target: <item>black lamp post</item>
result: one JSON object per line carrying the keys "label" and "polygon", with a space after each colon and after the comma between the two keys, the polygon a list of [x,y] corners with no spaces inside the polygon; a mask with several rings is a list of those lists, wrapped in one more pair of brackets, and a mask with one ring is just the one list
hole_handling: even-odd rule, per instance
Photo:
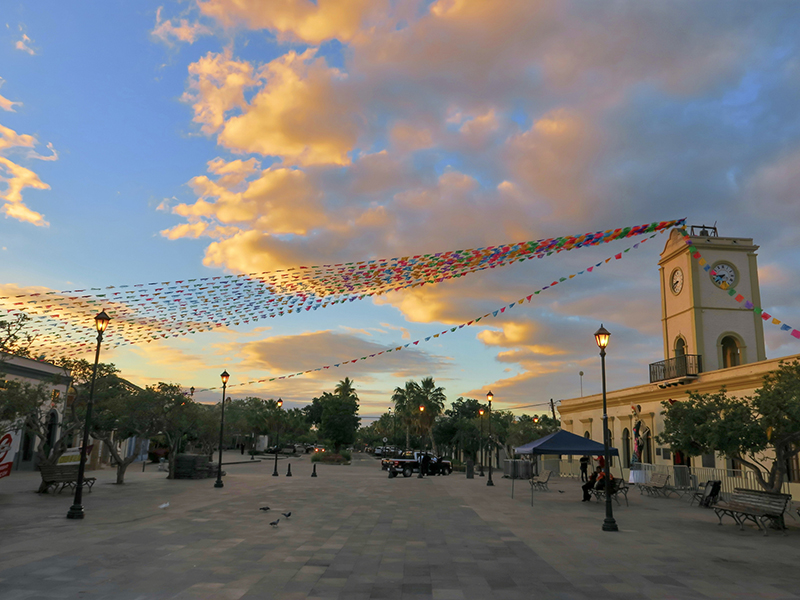
{"label": "black lamp post", "polygon": [[87,403],[80,462],[73,505],[70,508],[67,514],[67,518],[72,519],[84,519],[84,510],[82,504],[82,493],[88,444],[89,432],[93,402],[93,397],[98,366],[100,349],[103,338],[103,334],[111,318],[102,310],[95,318],[96,328],[98,333],[97,338],[96,354],[93,368],[89,398]]}
{"label": "black lamp post", "polygon": [[486,486],[494,486],[492,479],[493,468],[492,465],[492,431],[491,410],[493,395],[491,391],[487,392],[488,410],[489,432],[487,447],[487,452],[489,460],[489,472]]}
{"label": "black lamp post", "polygon": [[483,453],[483,421],[484,409],[480,407],[479,411],[480,421],[480,427],[479,450],[479,474],[482,478],[485,476],[483,468],[483,462],[484,458]]}
{"label": "black lamp post", "polygon": [[602,325],[594,334],[597,345],[600,349],[602,381],[603,415],[602,414],[603,428],[604,460],[605,495],[606,505],[606,516],[603,523],[602,529],[605,531],[619,531],[613,515],[613,510],[611,502],[610,459],[609,450],[606,387],[605,350],[609,342],[610,334]]}
{"label": "black lamp post", "polygon": [[[418,478],[423,478],[423,468],[424,462],[420,453],[419,466]],[[420,416],[420,425],[422,425],[422,419],[425,408],[424,404],[419,406]],[[422,430],[422,427],[419,428]],[[424,446],[423,449],[424,451]]]}
{"label": "black lamp post", "polygon": [[279,409],[277,422],[276,427],[276,440],[274,462],[274,470],[272,476],[279,476],[277,468],[279,445],[280,423],[280,410],[283,403],[282,398],[277,401],[278,410]]}
{"label": "black lamp post", "polygon": [[215,488],[222,488],[224,485],[222,479],[222,458],[223,446],[224,424],[224,412],[226,397],[226,386],[230,376],[226,370],[220,375],[223,386],[222,398],[220,431],[219,448],[219,460],[217,480],[214,485]]}

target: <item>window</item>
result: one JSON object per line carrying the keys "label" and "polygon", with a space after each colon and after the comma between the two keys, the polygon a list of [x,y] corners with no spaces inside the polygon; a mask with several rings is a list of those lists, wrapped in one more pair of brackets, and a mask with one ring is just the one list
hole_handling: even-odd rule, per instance
{"label": "window", "polygon": [[714,453],[710,453],[708,454],[703,454],[701,458],[702,458],[702,467],[707,468],[716,468],[716,462]]}
{"label": "window", "polygon": [[642,439],[642,462],[644,463],[653,464],[652,442],[652,438],[649,428],[644,435]]}
{"label": "window", "polygon": [[622,459],[623,465],[631,465],[631,438],[629,429],[625,428],[622,433]]}
{"label": "window", "polygon": [[721,343],[723,368],[734,367],[740,365],[740,350],[738,341],[732,336],[727,336],[722,339]]}
{"label": "window", "polygon": [[584,438],[589,439],[591,439],[591,436],[589,431],[585,431],[584,436]]}
{"label": "window", "polygon": [[686,344],[683,338],[679,336],[675,343],[675,348],[674,353],[675,357],[681,356],[685,356],[686,352]]}

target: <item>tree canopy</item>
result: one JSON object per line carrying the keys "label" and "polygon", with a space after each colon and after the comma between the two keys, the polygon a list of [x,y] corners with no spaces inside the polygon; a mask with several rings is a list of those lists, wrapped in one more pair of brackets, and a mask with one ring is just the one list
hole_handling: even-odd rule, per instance
{"label": "tree canopy", "polygon": [[704,394],[690,392],[688,400],[663,403],[665,428],[663,433],[657,436],[658,441],[691,457],[716,451],[754,471],[755,477],[765,490],[779,492],[787,470],[788,461],[800,452],[800,363],[796,360],[790,363],[780,363],[778,369],[766,375],[762,387],[756,390],[752,397],[737,397],[729,395],[724,387],[718,393]]}

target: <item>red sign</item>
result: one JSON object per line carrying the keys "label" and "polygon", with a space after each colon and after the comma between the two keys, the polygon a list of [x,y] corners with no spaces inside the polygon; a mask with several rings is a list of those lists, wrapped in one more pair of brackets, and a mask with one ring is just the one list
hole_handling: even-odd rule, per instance
{"label": "red sign", "polygon": [[15,449],[18,443],[20,432],[5,433],[0,439],[0,478],[10,475],[13,460],[16,453]]}

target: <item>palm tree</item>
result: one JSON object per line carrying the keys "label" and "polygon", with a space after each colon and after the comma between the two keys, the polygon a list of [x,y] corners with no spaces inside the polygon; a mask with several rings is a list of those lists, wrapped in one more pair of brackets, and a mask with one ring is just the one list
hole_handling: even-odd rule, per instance
{"label": "palm tree", "polygon": [[334,391],[335,394],[343,398],[352,398],[358,399],[357,393],[355,392],[354,383],[349,377],[345,377],[345,379],[339,382],[335,388]]}
{"label": "palm tree", "polygon": [[395,405],[395,412],[397,416],[405,426],[406,432],[406,450],[410,445],[410,431],[412,424],[416,422],[418,410],[418,405],[417,401],[418,393],[418,387],[416,383],[412,381],[407,381],[404,388],[397,387],[393,393],[392,400]]}
{"label": "palm tree", "polygon": [[422,415],[422,422],[427,431],[431,441],[431,447],[434,454],[438,454],[433,434],[433,427],[437,417],[443,413],[446,399],[444,392],[444,388],[436,386],[432,377],[428,377],[421,380],[420,385],[417,385],[419,406],[424,406],[425,409]]}

